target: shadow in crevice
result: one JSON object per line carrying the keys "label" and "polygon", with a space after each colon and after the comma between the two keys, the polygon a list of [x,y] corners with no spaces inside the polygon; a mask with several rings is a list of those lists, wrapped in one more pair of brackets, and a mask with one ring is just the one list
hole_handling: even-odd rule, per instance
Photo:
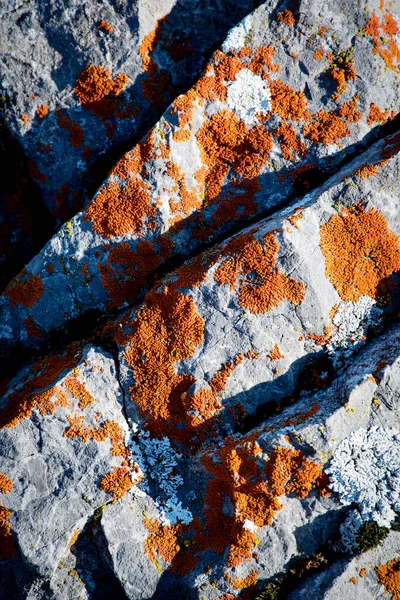
{"label": "shadow in crevice", "polygon": [[71,553],[75,556],[76,561],[75,568],[80,578],[84,584],[91,600],[127,600],[127,596],[120,582],[114,573],[106,556],[108,552],[107,545],[103,532],[97,521],[95,516],[89,522],[80,534],[77,540],[71,549]]}

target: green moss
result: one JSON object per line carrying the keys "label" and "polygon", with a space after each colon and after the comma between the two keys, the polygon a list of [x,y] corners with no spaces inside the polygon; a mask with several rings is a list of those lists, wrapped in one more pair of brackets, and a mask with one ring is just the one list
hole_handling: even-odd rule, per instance
{"label": "green moss", "polygon": [[388,528],[379,526],[375,521],[366,521],[360,528],[358,535],[358,547],[359,553],[363,553],[381,544],[384,539],[385,539],[389,532]]}

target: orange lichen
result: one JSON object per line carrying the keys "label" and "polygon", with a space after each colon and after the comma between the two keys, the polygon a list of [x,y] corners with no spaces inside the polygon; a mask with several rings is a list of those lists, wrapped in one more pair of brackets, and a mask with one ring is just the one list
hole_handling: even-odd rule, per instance
{"label": "orange lichen", "polygon": [[95,428],[91,426],[84,426],[84,416],[74,416],[68,415],[67,418],[70,424],[68,428],[64,431],[64,436],[70,438],[79,438],[85,443],[92,439],[99,443],[110,439],[111,447],[111,456],[119,456],[125,459],[130,459],[130,453],[129,449],[124,442],[124,431],[115,421],[107,420],[101,425]]}
{"label": "orange lichen", "polygon": [[24,114],[20,116],[22,117],[21,118],[25,126],[26,125],[27,125],[30,119],[30,117],[28,115]]}
{"label": "orange lichen", "polygon": [[377,299],[380,282],[386,278],[394,271],[400,269],[400,246],[396,234],[391,231],[382,213],[372,207],[366,213],[361,206],[357,206],[353,212],[343,209],[341,213],[332,216],[326,224],[321,226],[320,232],[321,240],[321,249],[325,257],[326,264],[325,269],[326,274],[343,300],[356,302],[363,294]]}
{"label": "orange lichen", "polygon": [[385,165],[387,161],[381,161],[380,163],[376,164],[365,164],[352,175],[360,177],[363,180],[369,177],[376,176],[378,172],[380,167]]}
{"label": "orange lichen", "polygon": [[378,105],[374,103],[371,103],[367,120],[368,125],[372,125],[375,123],[384,124],[390,117],[390,109],[387,109],[383,112]]}
{"label": "orange lichen", "polygon": [[71,549],[78,539],[80,533],[80,529],[76,529],[73,533],[73,534],[68,545],[69,548]]}
{"label": "orange lichen", "polygon": [[109,118],[116,113],[115,98],[119,96],[130,80],[125,74],[118,74],[113,80],[110,70],[103,67],[90,64],[81,71],[76,80],[74,91],[83,108],[90,111],[97,116],[107,118]]}
{"label": "orange lichen", "polygon": [[261,45],[257,49],[253,58],[248,67],[251,71],[257,75],[259,75],[264,79],[269,80],[269,72],[279,72],[280,68],[280,65],[274,65],[272,61],[272,56],[276,53],[272,45],[270,45],[267,47]]}
{"label": "orange lichen", "polygon": [[15,555],[17,547],[15,541],[12,536],[11,527],[9,521],[11,514],[11,510],[0,504],[0,559],[5,559]]}
{"label": "orange lichen", "polygon": [[122,498],[135,484],[132,480],[129,469],[123,466],[119,467],[114,466],[111,472],[102,477],[100,484],[100,489],[111,494],[117,498]]}
{"label": "orange lichen", "polygon": [[325,55],[323,50],[321,48],[317,48],[319,49],[316,49],[313,55],[314,59],[317,60],[321,60],[323,59]]}
{"label": "orange lichen", "polygon": [[35,113],[38,118],[43,119],[48,114],[49,110],[47,105],[42,104],[41,106],[40,104],[36,110],[36,113]]}
{"label": "orange lichen", "polygon": [[308,120],[310,116],[310,111],[306,109],[307,105],[307,101],[303,92],[294,90],[289,85],[278,80],[270,81],[271,100],[273,112],[277,113],[282,119],[287,120],[299,121]]}
{"label": "orange lichen", "polygon": [[21,388],[10,394],[7,405],[0,412],[0,429],[8,427],[15,427],[20,421],[30,417],[32,414],[33,409],[37,409],[42,415],[54,413],[57,406],[68,406],[68,400],[64,391],[54,383],[65,369],[75,367],[80,357],[80,352],[76,345],[72,344],[63,354],[50,356],[44,360],[40,360],[30,367],[33,375]]}
{"label": "orange lichen", "polygon": [[[246,558],[250,558],[256,541],[256,533],[244,528],[245,520],[251,521],[256,529],[271,524],[276,513],[282,506],[277,498],[285,494],[294,493],[301,498],[305,498],[320,479],[322,474],[322,466],[308,459],[301,451],[278,448],[271,452],[266,462],[257,460],[261,450],[256,441],[256,434],[250,434],[240,441],[233,438],[226,439],[223,447],[214,454],[205,454],[201,459],[201,465],[213,476],[208,483],[205,496],[205,511],[207,533],[200,541],[205,547],[217,553],[223,552],[225,548],[229,548],[228,563],[230,567],[238,565]],[[232,506],[232,517],[223,508],[228,501]]]}
{"label": "orange lichen", "polygon": [[277,129],[275,129],[274,134],[280,139],[279,141],[282,152],[282,156],[287,160],[294,161],[297,157],[301,158],[306,155],[306,150],[304,142],[297,136],[295,128],[291,125],[283,121]]}
{"label": "orange lichen", "polygon": [[103,19],[102,18],[97,28],[103,31],[108,33],[112,33],[113,32],[113,28],[111,24],[107,22]]}
{"label": "orange lichen", "polygon": [[77,148],[83,144],[84,140],[84,134],[81,126],[71,119],[66,115],[62,113],[61,109],[57,109],[56,111],[58,126],[63,129],[69,131],[69,140],[72,147]]}
{"label": "orange lichen", "polygon": [[13,483],[7,476],[0,472],[0,492],[1,494],[5,494],[10,493],[13,489]]}
{"label": "orange lichen", "polygon": [[255,585],[258,581],[258,573],[254,570],[249,573],[249,575],[244,578],[237,578],[232,584],[234,589],[239,589],[248,588]]}
{"label": "orange lichen", "polygon": [[310,139],[313,143],[322,143],[325,145],[337,143],[338,139],[344,138],[351,134],[351,132],[343,119],[339,117],[336,111],[327,112],[323,109],[322,109],[313,116],[314,121],[312,123],[305,125],[303,132],[305,137]]}
{"label": "orange lichen", "polygon": [[[239,215],[243,217],[254,213],[257,208],[253,201],[254,196],[259,189],[256,178],[261,172],[268,159],[269,153],[273,146],[273,138],[264,126],[258,125],[249,130],[243,121],[239,120],[231,111],[221,110],[204,123],[196,135],[203,163],[209,167],[205,177],[205,195],[204,202],[205,206],[209,205],[219,198],[219,208],[214,215],[213,220],[216,226],[234,219]],[[219,196],[225,180],[231,171],[236,176],[235,187],[242,187],[244,193],[238,194],[236,190],[228,198]]]}
{"label": "orange lichen", "polygon": [[294,25],[296,22],[295,18],[292,11],[290,9],[286,9],[280,12],[279,12],[277,16],[277,20],[282,23],[284,23],[290,26]]}
{"label": "orange lichen", "polygon": [[90,405],[94,403],[94,399],[92,395],[87,391],[85,385],[81,383],[76,375],[70,375],[64,380],[63,385],[72,396],[79,401],[79,407],[83,410],[87,408]]}
{"label": "orange lichen", "polygon": [[30,308],[42,297],[45,287],[41,279],[36,275],[31,275],[25,271],[24,273],[17,277],[9,284],[4,293],[13,306],[20,305]]}
{"label": "orange lichen", "polygon": [[362,579],[364,577],[367,572],[367,569],[366,568],[362,568],[359,573],[359,575]]}
{"label": "orange lichen", "polygon": [[148,221],[156,216],[156,207],[151,203],[150,186],[140,177],[131,177],[124,186],[112,181],[102,187],[88,208],[84,217],[84,221],[91,221],[95,232],[105,237],[119,236],[131,233],[138,234]]}
{"label": "orange lichen", "polygon": [[171,525],[169,526],[163,526],[155,519],[145,519],[144,525],[150,534],[145,541],[145,550],[147,555],[152,562],[157,562],[157,555],[161,557],[161,559],[171,564],[181,548],[178,542],[178,534],[180,531],[180,527]]}
{"label": "orange lichen", "polygon": [[[372,37],[374,49],[373,53],[379,55],[385,63],[386,67],[398,73],[400,69],[400,49],[397,43],[398,24],[389,11],[384,16],[382,23],[374,12],[364,28],[364,34]],[[386,49],[382,44],[387,44]]]}
{"label": "orange lichen", "polygon": [[239,275],[252,276],[250,280],[240,279],[238,297],[240,305],[255,314],[271,311],[283,301],[288,300],[293,304],[300,302],[304,299],[305,291],[304,284],[288,277],[276,266],[276,262],[279,246],[274,234],[276,232],[268,232],[263,238],[263,243],[255,239],[250,232],[233,239],[225,246],[224,254],[230,256],[223,261],[214,274],[214,279],[221,284],[228,283],[231,289],[237,286],[236,282]]}
{"label": "orange lichen", "polygon": [[355,577],[351,577],[349,580],[349,582],[354,584],[355,586],[357,583],[357,579]]}
{"label": "orange lichen", "polygon": [[303,213],[304,207],[299,207],[295,209],[293,213],[287,216],[286,219],[292,226],[296,227],[296,229],[299,229],[298,222],[302,220],[304,218],[304,214]]}
{"label": "orange lichen", "polygon": [[396,558],[384,564],[379,565],[375,569],[379,583],[385,587],[385,593],[391,594],[391,600],[400,600],[400,558]]}
{"label": "orange lichen", "polygon": [[169,223],[171,227],[185,217],[190,215],[194,211],[201,208],[203,201],[201,194],[202,185],[195,185],[192,190],[188,189],[185,175],[182,171],[179,166],[172,161],[167,162],[167,173],[177,185],[178,189],[178,199],[171,198],[169,203],[171,211],[171,215]]}
{"label": "orange lichen", "polygon": [[336,85],[336,92],[334,95],[334,99],[338,100],[338,95],[343,94],[349,87],[345,84],[348,82],[356,79],[357,73],[354,65],[354,61],[351,57],[353,48],[349,48],[351,49],[340,53],[331,69],[330,74]]}
{"label": "orange lichen", "polygon": [[284,355],[280,350],[278,343],[276,343],[270,351],[267,356],[272,360],[275,361],[284,358]]}

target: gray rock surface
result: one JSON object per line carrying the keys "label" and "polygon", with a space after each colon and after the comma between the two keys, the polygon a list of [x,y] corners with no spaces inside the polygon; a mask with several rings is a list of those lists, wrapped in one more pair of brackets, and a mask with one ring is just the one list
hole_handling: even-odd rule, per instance
{"label": "gray rock surface", "polygon": [[[400,286],[400,143],[397,84],[400,60],[400,5],[326,2],[322,10],[313,0],[301,0],[295,5],[271,0],[258,8],[232,30],[196,84],[176,100],[138,145],[120,159],[87,207],[66,223],[1,296],[0,331],[5,372],[0,397],[0,586],[17,600],[122,599],[230,600],[272,597],[296,599],[395,598],[399,593],[400,537],[398,529],[400,477]],[[120,12],[119,28],[130,27],[126,13]],[[390,119],[391,131],[380,126]]]}

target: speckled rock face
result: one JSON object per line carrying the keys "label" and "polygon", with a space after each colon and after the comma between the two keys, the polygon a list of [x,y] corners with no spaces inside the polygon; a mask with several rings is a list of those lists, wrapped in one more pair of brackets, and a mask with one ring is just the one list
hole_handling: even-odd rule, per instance
{"label": "speckled rock face", "polygon": [[[1,298],[0,332],[5,372],[0,397],[0,584],[15,600],[191,599],[195,600],[274,599],[400,598],[400,184],[400,143],[397,83],[400,70],[400,4],[327,1],[322,8],[312,0],[290,3],[270,0],[233,27],[192,88],[176,98],[158,122],[134,148],[122,156],[84,210],[73,217],[9,285]],[[99,72],[88,69],[73,92],[82,100]],[[114,71],[106,86],[117,102],[124,79]],[[160,84],[160,70],[147,53],[143,60]],[[162,49],[174,55],[184,42]],[[151,45],[159,41],[157,32],[144,39]],[[146,100],[150,84],[142,87],[141,98]],[[121,27],[130,20],[120,9]]]}

